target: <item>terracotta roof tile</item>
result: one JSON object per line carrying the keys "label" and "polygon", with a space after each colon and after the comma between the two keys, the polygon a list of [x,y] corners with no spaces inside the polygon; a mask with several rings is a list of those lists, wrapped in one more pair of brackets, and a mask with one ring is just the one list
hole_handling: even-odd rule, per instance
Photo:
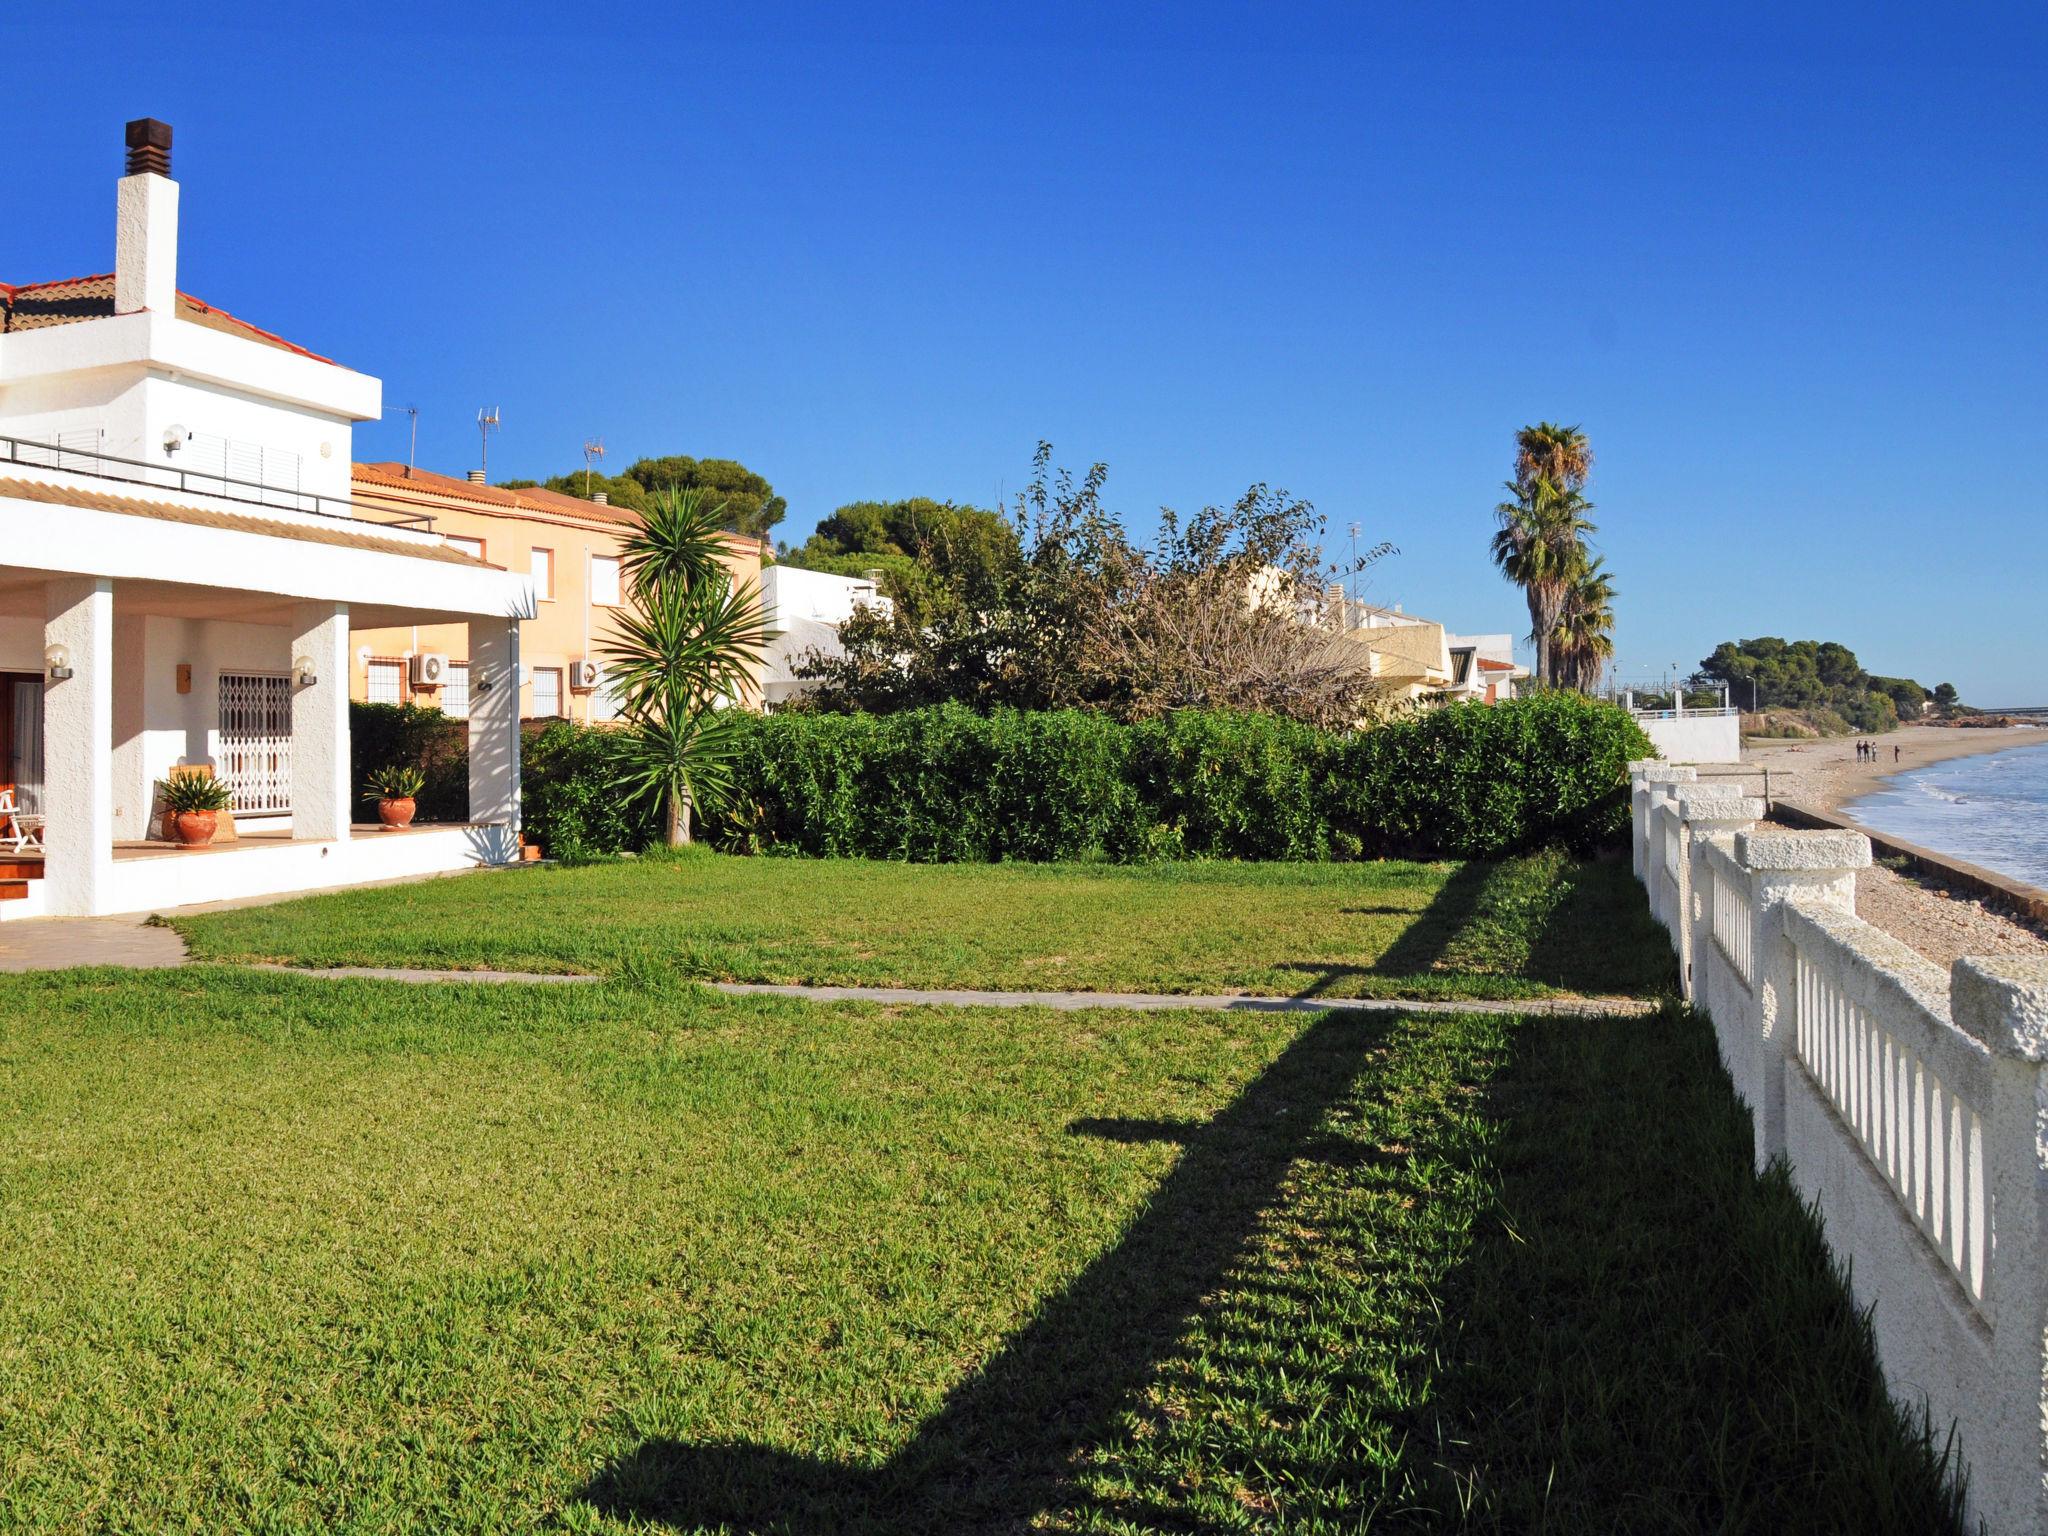
{"label": "terracotta roof tile", "polygon": [[[115,276],[111,272],[30,284],[0,284],[0,331],[20,331],[72,323],[113,314]],[[177,295],[177,318],[333,365],[334,361],[181,291]]]}
{"label": "terracotta roof tile", "polygon": [[368,531],[377,525],[363,523],[361,531],[338,523],[332,527],[194,506],[112,495],[82,487],[0,478],[0,497],[73,507],[291,539],[303,542],[389,553],[482,569],[502,569],[444,544],[422,545]]}

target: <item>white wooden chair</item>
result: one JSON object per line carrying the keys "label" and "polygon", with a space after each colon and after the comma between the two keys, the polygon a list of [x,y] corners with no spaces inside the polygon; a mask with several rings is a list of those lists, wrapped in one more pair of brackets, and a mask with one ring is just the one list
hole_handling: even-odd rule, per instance
{"label": "white wooden chair", "polygon": [[21,810],[18,803],[16,785],[0,784],[0,848],[18,852],[42,849],[42,816]]}

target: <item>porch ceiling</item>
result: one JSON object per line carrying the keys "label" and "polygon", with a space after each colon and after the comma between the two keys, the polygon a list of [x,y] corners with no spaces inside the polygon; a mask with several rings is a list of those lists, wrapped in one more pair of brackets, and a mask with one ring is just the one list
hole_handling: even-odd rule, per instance
{"label": "porch ceiling", "polygon": [[[156,580],[116,580],[113,588],[116,613],[279,625],[294,622],[298,598],[234,587]],[[44,619],[46,608],[45,589],[50,573],[0,565],[0,616]],[[350,629],[364,629],[468,621],[474,614],[381,604],[350,605]]]}

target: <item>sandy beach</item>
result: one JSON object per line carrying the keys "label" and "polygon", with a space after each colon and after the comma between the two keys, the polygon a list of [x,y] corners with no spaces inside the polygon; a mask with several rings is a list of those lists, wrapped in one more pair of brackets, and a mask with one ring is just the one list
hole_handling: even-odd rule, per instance
{"label": "sandy beach", "polygon": [[2024,726],[1987,729],[1964,729],[1908,726],[1876,738],[1877,762],[1859,761],[1854,737],[1817,740],[1781,740],[1745,739],[1743,764],[1701,768],[1701,777],[1741,776],[1761,786],[1763,774],[1768,771],[1771,797],[1820,810],[1838,811],[1851,800],[1877,789],[1888,776],[1948,759],[2026,746],[2048,747],[2048,730]]}
{"label": "sandy beach", "polygon": [[[1877,761],[1858,760],[1855,738],[1812,740],[1744,739],[1744,763],[1700,768],[1702,779],[1739,777],[1761,794],[1766,770],[1771,798],[1815,809],[1854,814],[1849,802],[1880,787],[1891,775],[1949,759],[2027,746],[2048,748],[2048,729],[2021,727],[1978,729],[1907,727],[1876,738]],[[1898,937],[1935,964],[1948,967],[1958,956],[1995,954],[2048,956],[2048,940],[2032,925],[1971,896],[1902,874],[1879,864],[1858,876],[1857,915]]]}

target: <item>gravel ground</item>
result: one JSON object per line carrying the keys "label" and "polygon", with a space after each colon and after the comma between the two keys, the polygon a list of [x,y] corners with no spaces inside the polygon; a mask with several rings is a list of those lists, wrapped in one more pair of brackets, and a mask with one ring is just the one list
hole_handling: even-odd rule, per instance
{"label": "gravel ground", "polygon": [[1988,906],[1972,896],[1950,892],[1877,864],[1858,875],[1857,915],[1898,938],[1944,969],[1962,955],[2030,955],[2048,959],[2048,938],[2022,920]]}

